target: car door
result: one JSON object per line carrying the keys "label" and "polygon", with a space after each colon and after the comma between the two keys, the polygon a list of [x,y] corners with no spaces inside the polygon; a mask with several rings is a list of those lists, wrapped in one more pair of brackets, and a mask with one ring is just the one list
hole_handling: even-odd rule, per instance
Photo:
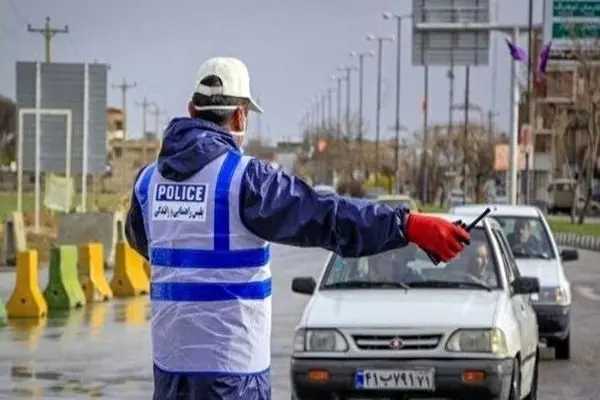
{"label": "car door", "polygon": [[[521,356],[522,366],[521,364],[522,382],[523,388],[529,388],[531,384],[535,367],[535,356],[537,352],[538,340],[538,332],[535,313],[531,305],[529,295],[517,295],[512,292],[512,288],[509,288],[511,295],[511,305],[519,327],[522,351]],[[502,257],[506,267],[508,282],[512,283],[520,274],[513,256],[512,252],[504,235],[501,231],[494,229],[494,235],[499,244]]]}

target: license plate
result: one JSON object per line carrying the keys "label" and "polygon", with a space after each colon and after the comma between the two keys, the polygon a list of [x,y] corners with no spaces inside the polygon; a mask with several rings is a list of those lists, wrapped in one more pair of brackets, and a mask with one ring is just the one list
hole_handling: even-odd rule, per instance
{"label": "license plate", "polygon": [[416,390],[433,391],[435,388],[435,372],[433,368],[424,368],[426,369],[403,370],[373,369],[357,369],[355,377],[355,388],[361,390],[377,389],[386,390]]}

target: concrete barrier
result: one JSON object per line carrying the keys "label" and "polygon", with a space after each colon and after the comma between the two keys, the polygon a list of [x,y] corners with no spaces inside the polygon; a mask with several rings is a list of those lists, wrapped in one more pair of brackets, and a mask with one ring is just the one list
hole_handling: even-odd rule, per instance
{"label": "concrete barrier", "polygon": [[11,266],[15,266],[18,253],[27,250],[27,246],[25,226],[23,216],[23,214],[19,212],[12,212],[7,215],[4,222],[4,238],[3,249],[0,260],[0,264]]}
{"label": "concrete barrier", "polygon": [[57,244],[62,245],[74,245],[79,246],[91,243],[101,243],[104,249],[105,265],[111,268],[115,265],[116,247],[117,242],[124,240],[124,215],[120,212],[106,213],[79,213],[65,214],[60,216],[59,220]]}
{"label": "concrete barrier", "polygon": [[596,236],[587,235],[583,235],[575,233],[554,233],[555,240],[559,246],[572,247],[593,251],[597,251],[600,252],[600,237]]}
{"label": "concrete barrier", "polygon": [[79,264],[80,280],[87,302],[98,302],[110,300],[114,296],[105,275],[103,249],[102,244],[98,243],[90,243],[80,247],[79,256]]}
{"label": "concrete barrier", "polygon": [[48,310],[48,305],[39,287],[38,280],[38,253],[34,250],[29,250],[18,253],[16,265],[16,280],[15,287],[7,303],[7,313],[9,318],[46,318]]}
{"label": "concrete barrier", "polygon": [[62,246],[56,246],[51,249],[50,255],[49,278],[44,294],[50,310],[63,310],[83,307],[86,303],[86,298],[78,279],[77,270],[77,255],[78,250],[76,246],[66,245]]}
{"label": "concrete barrier", "polygon": [[110,285],[115,297],[128,297],[148,294],[150,285],[149,280],[143,269],[143,258],[125,242],[121,241],[117,245],[115,269]]}
{"label": "concrete barrier", "polygon": [[151,281],[151,266],[149,262],[147,260],[143,259],[143,268],[146,275],[149,280]]}

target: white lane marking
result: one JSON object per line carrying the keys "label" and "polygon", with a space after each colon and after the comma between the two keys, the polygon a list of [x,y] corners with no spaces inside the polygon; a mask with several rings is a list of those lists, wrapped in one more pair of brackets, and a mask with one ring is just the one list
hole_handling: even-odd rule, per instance
{"label": "white lane marking", "polygon": [[588,299],[594,301],[600,301],[600,295],[595,292],[594,288],[587,286],[576,286],[576,289],[579,294]]}

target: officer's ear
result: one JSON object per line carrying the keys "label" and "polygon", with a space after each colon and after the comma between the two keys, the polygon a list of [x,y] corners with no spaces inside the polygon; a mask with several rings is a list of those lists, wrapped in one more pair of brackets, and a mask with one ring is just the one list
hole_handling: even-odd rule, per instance
{"label": "officer's ear", "polygon": [[247,120],[247,110],[246,106],[240,104],[234,111],[231,118],[230,125],[230,130],[236,132],[243,132],[246,130]]}

